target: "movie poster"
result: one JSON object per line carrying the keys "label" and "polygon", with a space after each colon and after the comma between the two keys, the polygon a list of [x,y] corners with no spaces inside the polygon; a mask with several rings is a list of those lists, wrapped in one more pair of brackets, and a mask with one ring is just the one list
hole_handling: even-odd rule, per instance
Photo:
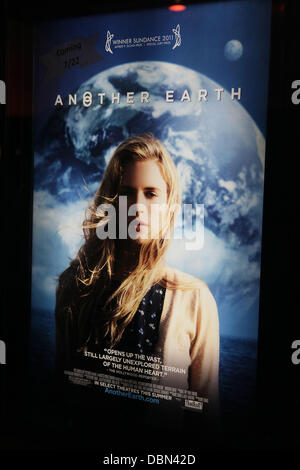
{"label": "movie poster", "polygon": [[[97,396],[112,395],[126,402],[137,400],[145,406],[172,406],[205,416],[213,402],[221,415],[249,412],[254,408],[259,310],[261,246],[271,2],[259,0],[190,4],[182,12],[173,12],[166,7],[40,22],[35,36],[34,162],[32,265],[31,370],[33,376],[48,381],[59,361],[64,381],[73,387],[93,389]],[[116,301],[113,308],[106,310],[102,289],[117,252],[122,254],[123,269],[127,252],[128,267],[135,266],[136,247],[147,243],[145,214],[155,198],[162,203],[178,202],[181,197],[178,211],[172,210],[173,231],[163,230],[164,241],[156,240],[160,249],[145,252],[142,265],[125,297],[132,310]],[[194,288],[184,290],[161,286],[152,278],[161,247],[165,247],[164,258],[172,280],[195,282]],[[134,142],[139,148],[162,146],[163,159],[126,160],[131,147],[121,154],[119,146]],[[58,278],[75,261],[61,282],[60,298],[68,297],[60,312],[56,312]],[[96,193],[102,196],[96,200],[111,205],[96,211],[97,218],[88,219]],[[94,224],[94,237],[87,246],[83,231],[84,219]],[[127,212],[128,200],[144,202],[145,212]],[[119,342],[112,344],[106,338],[115,338],[121,324],[124,333]],[[117,278],[105,292],[112,294],[123,281]],[[160,223],[170,222],[170,206]],[[95,272],[101,258],[103,279]],[[121,212],[130,218],[123,225],[119,217]],[[133,235],[128,245],[126,240],[131,226]],[[120,195],[127,198],[124,206],[120,207]],[[119,235],[121,251],[114,250]],[[99,221],[106,217],[107,230]],[[88,308],[80,308],[85,301],[90,303]],[[102,342],[103,331],[110,332]],[[114,312],[114,323],[107,312]],[[94,297],[87,295],[93,289]]]}

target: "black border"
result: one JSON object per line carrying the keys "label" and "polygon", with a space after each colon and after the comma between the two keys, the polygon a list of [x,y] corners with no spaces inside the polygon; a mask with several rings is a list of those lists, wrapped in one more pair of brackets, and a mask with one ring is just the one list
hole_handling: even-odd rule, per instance
{"label": "black border", "polygon": [[[299,397],[300,393],[299,370],[291,361],[292,341],[299,338],[298,305],[297,254],[298,178],[296,169],[298,145],[299,108],[291,103],[291,82],[299,77],[297,65],[298,54],[297,47],[300,41],[299,4],[297,0],[273,1],[267,131],[267,138],[263,226],[257,378],[257,411],[241,433],[240,423],[233,420],[231,428],[220,444],[216,443],[216,448],[231,449],[295,449],[300,440],[299,429],[300,410]],[[6,0],[1,7],[1,72],[7,84],[7,106],[1,108],[1,146],[2,150],[1,167],[2,210],[4,235],[3,266],[4,280],[1,287],[3,315],[1,321],[0,337],[7,343],[7,366],[0,366],[2,387],[5,397],[0,406],[5,425],[0,432],[1,440],[0,449],[51,449],[51,435],[46,446],[44,440],[30,434],[24,440],[24,428],[21,423],[26,404],[26,384],[29,362],[31,249],[32,203],[32,118],[31,105],[33,85],[33,36],[35,21],[81,16],[128,10],[167,6],[169,2],[154,1],[141,4],[135,0],[128,3],[111,2],[104,8],[99,2],[86,0],[83,4],[53,1],[47,7],[33,2],[20,5]]]}

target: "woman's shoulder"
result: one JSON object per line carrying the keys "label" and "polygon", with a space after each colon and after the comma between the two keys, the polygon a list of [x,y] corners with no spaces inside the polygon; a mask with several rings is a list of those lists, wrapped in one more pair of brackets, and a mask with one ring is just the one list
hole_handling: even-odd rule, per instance
{"label": "woman's shoulder", "polygon": [[194,302],[199,306],[199,311],[208,313],[210,318],[215,318],[216,321],[218,321],[218,309],[215,298],[207,284],[202,280],[198,278],[191,274],[182,271],[176,268],[171,267],[167,267],[166,272],[168,277],[180,285],[184,285],[187,286],[187,290],[183,287],[182,301],[187,303]]}
{"label": "woman's shoulder", "polygon": [[61,273],[58,278],[58,286],[64,288],[62,287],[66,287],[74,282],[75,282],[77,272],[78,264],[75,262],[71,262],[69,266],[62,272]]}
{"label": "woman's shoulder", "polygon": [[77,308],[79,296],[78,288],[76,280],[77,274],[77,267],[75,262],[71,262],[69,266],[59,275],[56,290],[55,314],[56,326],[58,328],[59,324],[62,329],[67,319],[74,318],[75,313],[77,312]]}
{"label": "woman's shoulder", "polygon": [[218,307],[215,298],[207,284],[203,280],[196,277],[191,274],[182,271],[168,266],[166,270],[167,277],[179,285],[183,285],[187,287],[182,287],[181,304],[187,306],[186,312],[189,311],[188,305],[192,305],[196,306],[196,311],[201,313],[200,317],[203,321],[203,318],[213,320],[216,326],[218,323]]}
{"label": "woman's shoulder", "polygon": [[193,291],[194,290],[198,290],[202,291],[209,290],[208,286],[207,285],[204,281],[189,273],[182,271],[177,268],[172,267],[168,266],[165,266],[165,273],[167,278],[179,284],[186,285],[190,285]]}
{"label": "woman's shoulder", "polygon": [[65,302],[69,300],[69,298],[74,296],[74,295],[78,289],[76,281],[77,273],[78,263],[72,261],[69,266],[59,275],[56,289],[56,293],[57,301],[61,301]]}

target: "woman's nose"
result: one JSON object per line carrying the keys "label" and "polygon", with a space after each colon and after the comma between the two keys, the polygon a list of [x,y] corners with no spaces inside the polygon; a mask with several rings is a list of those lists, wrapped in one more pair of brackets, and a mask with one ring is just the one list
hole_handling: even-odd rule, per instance
{"label": "woman's nose", "polygon": [[137,192],[136,197],[136,199],[135,203],[137,207],[136,208],[137,212],[137,216],[139,216],[144,213],[146,209],[145,202],[146,202],[145,197],[143,192],[141,191],[142,192]]}
{"label": "woman's nose", "polygon": [[136,194],[136,204],[144,204],[145,200],[144,193],[142,191],[138,191]]}

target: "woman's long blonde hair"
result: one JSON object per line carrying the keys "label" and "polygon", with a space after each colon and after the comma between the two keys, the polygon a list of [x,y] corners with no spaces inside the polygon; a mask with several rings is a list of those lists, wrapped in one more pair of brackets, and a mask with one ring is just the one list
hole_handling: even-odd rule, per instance
{"label": "woman's long blonde hair", "polygon": [[[151,286],[156,283],[171,289],[189,289],[195,287],[194,283],[179,284],[167,278],[165,269],[164,257],[173,232],[176,210],[181,205],[181,194],[178,174],[174,162],[162,143],[150,134],[141,134],[127,139],[118,146],[111,157],[100,185],[95,195],[91,206],[87,209],[83,226],[85,242],[79,250],[75,259],[71,262],[71,266],[76,267],[75,274],[76,285],[80,292],[78,327],[79,331],[79,343],[86,346],[92,337],[96,343],[101,339],[105,339],[107,345],[112,348],[119,342],[126,327],[132,320],[143,298]],[[153,160],[158,164],[167,186],[167,203],[169,215],[167,223],[168,238],[166,235],[166,225],[161,228],[158,238],[146,240],[140,245],[137,264],[120,285],[108,298],[100,311],[96,307],[96,301],[106,291],[115,272],[116,240],[111,238],[99,239],[96,232],[96,227],[107,221],[107,217],[97,210],[101,204],[106,203],[117,204],[124,167],[132,160],[144,161]],[[60,280],[64,279],[61,273]]]}

